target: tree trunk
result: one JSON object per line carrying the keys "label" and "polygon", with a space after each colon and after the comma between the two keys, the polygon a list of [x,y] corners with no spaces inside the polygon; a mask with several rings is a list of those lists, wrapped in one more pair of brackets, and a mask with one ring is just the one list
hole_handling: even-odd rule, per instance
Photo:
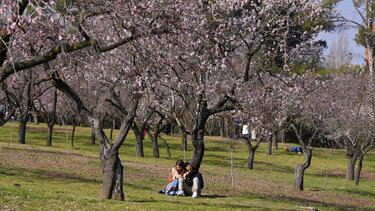
{"label": "tree trunk", "polygon": [[142,136],[142,135],[137,126],[134,124],[132,128],[133,131],[135,135],[136,143],[136,157],[144,157],[143,143]]}
{"label": "tree trunk", "polygon": [[112,121],[112,126],[110,132],[110,140],[112,140],[113,135],[113,131],[115,128],[116,124],[116,120],[114,118]]}
{"label": "tree trunk", "polygon": [[76,127],[76,123],[77,122],[73,121],[73,125],[71,137],[71,145],[73,148],[74,136]]}
{"label": "tree trunk", "polygon": [[353,155],[347,155],[348,162],[348,166],[346,175],[346,179],[350,180],[354,180],[354,174],[355,164],[357,159],[357,155],[356,157],[353,153]]}
{"label": "tree trunk", "polygon": [[304,173],[306,169],[310,166],[312,157],[312,149],[306,148],[307,147],[303,148],[303,151],[305,159],[305,163],[300,163],[296,165],[294,176],[294,189],[298,190],[302,190],[304,189],[303,187]]}
{"label": "tree trunk", "polygon": [[121,163],[121,161],[118,156],[118,151],[109,150],[109,155],[105,156],[106,153],[100,153],[101,155],[101,163],[103,174],[103,182],[101,191],[99,195],[100,198],[107,199],[120,200],[120,201],[124,200],[123,183],[123,167]]}
{"label": "tree trunk", "polygon": [[122,143],[125,139],[130,129],[133,124],[132,120],[134,119],[135,116],[128,119],[123,120],[120,130],[112,145],[109,143],[107,138],[103,130],[99,124],[98,120],[94,119],[94,123],[91,124],[95,132],[97,138],[99,142],[99,148],[101,164],[103,175],[103,181],[102,188],[99,195],[100,198],[118,200],[124,200],[123,183],[123,167],[119,158],[118,154],[118,150]]}
{"label": "tree trunk", "polygon": [[47,141],[46,145],[48,146],[52,146],[52,135],[53,129],[55,122],[56,117],[57,99],[57,89],[56,87],[54,91],[53,106],[52,113],[47,112],[46,116],[45,117],[46,122],[48,126],[48,132]]}
{"label": "tree trunk", "polygon": [[37,112],[32,112],[32,116],[33,116],[34,123],[38,125],[39,123],[39,121]]}
{"label": "tree trunk", "polygon": [[223,137],[225,136],[225,119],[222,117],[221,116],[219,122],[220,126],[220,130],[219,128],[220,134],[220,136]]}
{"label": "tree trunk", "polygon": [[29,113],[29,109],[32,102],[31,103],[32,99],[31,97],[32,93],[31,87],[32,85],[32,75],[30,70],[28,73],[28,75],[26,79],[25,77],[26,86],[24,90],[23,91],[22,98],[23,96],[23,104],[22,108],[23,112],[21,111],[20,110],[19,123],[19,129],[17,138],[17,142],[20,144],[25,144],[26,127],[27,123],[27,118]]}
{"label": "tree trunk", "polygon": [[249,152],[247,164],[247,168],[252,170],[253,169],[253,165],[254,161],[255,150],[250,150],[249,148]]}
{"label": "tree trunk", "polygon": [[282,143],[286,143],[286,133],[285,129],[282,129],[281,134],[281,141]]}
{"label": "tree trunk", "polygon": [[191,156],[190,162],[194,168],[198,171],[200,167],[204,154],[204,149],[205,151],[204,144],[204,139],[203,141],[204,135],[204,130],[202,129],[193,132],[191,136],[192,143],[194,148]]}
{"label": "tree trunk", "polygon": [[254,159],[256,148],[257,150],[257,147],[253,147],[250,142],[250,146],[248,143],[249,152],[247,164],[247,168],[252,170],[253,168]]}
{"label": "tree trunk", "polygon": [[140,97],[139,95],[134,95],[132,100],[131,110],[127,112],[126,117],[122,120],[121,127],[118,134],[112,144],[110,144],[100,124],[100,121],[93,116],[84,105],[77,94],[62,80],[57,78],[53,78],[53,85],[63,92],[76,102],[78,110],[82,116],[86,118],[97,136],[99,143],[99,150],[101,163],[103,174],[103,184],[99,196],[101,198],[119,200],[124,200],[123,185],[123,166],[121,165],[121,161],[118,156],[118,150],[123,143],[130,129],[133,124]]}
{"label": "tree trunk", "polygon": [[22,115],[19,120],[19,128],[18,132],[17,141],[19,144],[25,144],[26,124],[27,126],[27,115]]}
{"label": "tree trunk", "polygon": [[171,155],[168,143],[167,144],[166,140],[160,137],[162,140],[165,146],[167,153],[167,154],[170,159]]}
{"label": "tree trunk", "polygon": [[267,148],[266,155],[271,155],[272,153],[272,137],[274,136],[270,135],[272,136],[269,136]]}
{"label": "tree trunk", "polygon": [[277,149],[276,150],[278,149],[277,137],[277,133],[275,133],[277,132],[273,133],[272,137],[272,141],[273,149]]}
{"label": "tree trunk", "polygon": [[53,131],[54,123],[50,123],[49,125],[48,123],[48,133],[46,145],[48,146],[52,146],[52,135]]}
{"label": "tree trunk", "polygon": [[304,174],[305,168],[303,166],[305,165],[302,163],[298,163],[295,169],[294,176],[294,189],[299,190],[303,190],[303,184]]}
{"label": "tree trunk", "polygon": [[90,144],[95,145],[95,140],[96,136],[93,128],[92,128],[90,140]]}
{"label": "tree trunk", "polygon": [[182,143],[181,148],[182,146],[181,150],[183,151],[187,151],[187,135],[188,135],[185,131],[181,130],[182,138]]}
{"label": "tree trunk", "polygon": [[158,124],[155,128],[156,131],[155,131],[153,136],[150,131],[147,128],[146,131],[147,134],[151,140],[153,149],[153,156],[154,158],[158,158],[160,157],[159,152],[157,137],[159,136],[160,132],[159,128],[158,130],[159,125]]}
{"label": "tree trunk", "polygon": [[244,140],[245,143],[248,147],[249,152],[247,164],[247,168],[251,170],[253,169],[253,165],[254,161],[255,151],[256,151],[258,147],[260,142],[258,141],[256,145],[254,147],[252,144],[250,138],[252,137],[248,137],[248,138]]}
{"label": "tree trunk", "polygon": [[227,122],[229,121],[224,121],[224,125],[225,137],[228,138],[233,138],[231,137],[230,136],[230,129],[229,125],[231,125]]}
{"label": "tree trunk", "polygon": [[356,175],[355,180],[355,185],[358,186],[359,184],[360,175],[362,166],[362,162],[364,157],[364,154],[361,154],[358,159],[358,163]]}
{"label": "tree trunk", "polygon": [[151,138],[153,149],[153,156],[154,158],[158,158],[160,157],[159,152],[158,144],[156,135],[155,134],[153,138]]}
{"label": "tree trunk", "polygon": [[170,135],[177,133],[175,132],[176,128],[176,125],[175,124],[171,124],[171,134]]}

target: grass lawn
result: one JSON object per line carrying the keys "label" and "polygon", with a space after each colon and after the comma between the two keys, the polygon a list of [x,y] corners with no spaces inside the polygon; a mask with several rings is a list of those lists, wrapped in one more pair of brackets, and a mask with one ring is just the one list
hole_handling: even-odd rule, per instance
{"label": "grass lawn", "polygon": [[248,152],[245,144],[238,140],[234,152],[234,184],[232,188],[231,161],[228,141],[219,137],[206,137],[205,142],[206,149],[201,168],[206,187],[202,190],[203,197],[195,199],[188,197],[167,196],[157,193],[163,186],[171,168],[178,159],[190,159],[192,146],[190,142],[185,156],[181,148],[181,139],[178,135],[166,136],[171,152],[172,157],[168,158],[163,142],[159,140],[160,158],[152,158],[152,146],[149,138],[144,141],[144,158],[135,158],[135,138],[131,132],[120,149],[120,157],[124,166],[124,183],[125,201],[101,200],[97,197],[101,187],[102,175],[100,165],[98,144],[90,145],[91,128],[77,127],[73,148],[70,144],[71,127],[55,126],[51,148],[46,146],[47,128],[45,124],[36,125],[28,122],[26,137],[26,145],[16,144],[18,123],[8,123],[0,128],[0,210],[246,210],[251,209],[264,210],[307,210],[309,206],[319,210],[375,210],[375,152],[371,152],[365,157],[359,187],[355,186],[353,181],[345,180],[347,161],[343,150],[335,150],[328,166],[328,175],[326,179],[326,168],[330,150],[317,148],[313,150],[312,164],[305,172],[304,191],[295,191],[292,186],[295,166],[300,162],[304,162],[303,154],[298,154],[282,151],[282,147],[288,147],[292,144],[279,144],[279,149],[272,152],[270,156],[265,156],[266,144],[262,143],[255,155],[254,171],[246,169]]}

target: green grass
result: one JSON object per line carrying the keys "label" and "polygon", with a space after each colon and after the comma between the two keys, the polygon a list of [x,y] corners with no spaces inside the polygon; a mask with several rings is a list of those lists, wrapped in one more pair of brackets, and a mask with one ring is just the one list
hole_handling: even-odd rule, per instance
{"label": "green grass", "polygon": [[[205,179],[205,187],[202,192],[205,197],[194,199],[190,197],[169,197],[156,193],[164,184],[169,172],[177,159],[184,159],[184,154],[181,150],[181,139],[178,135],[166,136],[171,151],[172,157],[168,158],[163,142],[159,140],[160,159],[152,158],[152,145],[149,139],[144,140],[144,158],[135,158],[135,138],[131,132],[120,149],[120,157],[124,164],[124,181],[125,201],[100,200],[97,196],[101,187],[102,176],[100,166],[98,144],[90,145],[91,128],[77,127],[74,143],[74,147],[70,147],[70,133],[67,142],[65,130],[72,127],[57,126],[53,136],[52,148],[45,146],[47,133],[46,125],[28,124],[25,145],[16,144],[17,123],[8,123],[0,128],[0,210],[190,210],[246,210],[250,209],[271,210],[302,210],[298,207],[313,207],[319,210],[375,210],[375,152],[370,153],[364,160],[360,186],[354,186],[353,182],[345,179],[347,160],[342,150],[336,150],[329,164],[329,175],[325,186],[325,172],[329,154],[327,149],[314,148],[312,163],[305,173],[304,183],[305,191],[293,191],[292,186],[294,169],[297,163],[305,161],[302,154],[283,152],[281,148],[290,146],[290,144],[279,144],[279,150],[273,150],[273,155],[265,156],[266,144],[261,144],[255,155],[254,170],[245,169],[248,155],[247,147],[239,141],[234,151],[234,187],[231,186],[231,162],[229,149],[224,139],[217,137],[207,137],[205,155],[202,162],[201,171]],[[189,142],[186,158],[190,158],[192,146]],[[109,130],[104,131],[109,135]]]}

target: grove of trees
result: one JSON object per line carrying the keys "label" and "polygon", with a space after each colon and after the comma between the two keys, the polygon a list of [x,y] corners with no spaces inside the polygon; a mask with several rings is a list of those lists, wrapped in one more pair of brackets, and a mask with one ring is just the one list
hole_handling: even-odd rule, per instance
{"label": "grove of trees", "polygon": [[[0,101],[6,103],[8,113],[1,121],[1,126],[15,114],[19,124],[18,143],[25,144],[26,122],[32,114],[35,122],[40,120],[48,124],[48,135],[46,145],[53,146],[52,131],[55,123],[88,125],[93,129],[92,144],[98,139],[103,182],[99,197],[107,199],[124,200],[123,181],[123,168],[119,155],[119,150],[131,129],[136,137],[136,156],[143,157],[143,139],[146,134],[153,142],[153,157],[159,158],[158,140],[162,140],[170,156],[168,144],[159,134],[166,128],[172,126],[178,128],[182,136],[182,149],[186,150],[186,140],[189,136],[193,147],[190,162],[198,171],[204,159],[204,136],[215,130],[222,135],[228,134],[228,127],[235,121],[245,123],[256,129],[256,140],[244,139],[249,149],[248,169],[252,169],[256,148],[267,139],[270,150],[272,141],[280,131],[287,130],[294,132],[305,158],[305,163],[298,164],[295,169],[294,188],[303,190],[303,175],[312,162],[312,151],[317,142],[333,141],[345,150],[348,161],[347,179],[354,179],[354,166],[358,159],[356,182],[358,186],[363,158],[369,151],[374,149],[374,94],[373,71],[358,71],[354,68],[337,71],[323,71],[319,62],[324,42],[315,40],[317,32],[333,29],[332,19],[335,15],[332,3],[309,0],[220,0],[216,1],[168,0],[117,0],[113,1],[83,0],[1,0],[0,5]],[[114,128],[117,124],[120,130],[114,139],[104,133],[103,128],[108,127]],[[70,140],[73,147],[74,131]]]}

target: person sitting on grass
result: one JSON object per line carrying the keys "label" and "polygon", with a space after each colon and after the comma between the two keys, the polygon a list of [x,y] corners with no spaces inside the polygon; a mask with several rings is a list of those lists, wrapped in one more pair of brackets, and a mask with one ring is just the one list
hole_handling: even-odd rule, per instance
{"label": "person sitting on grass", "polygon": [[186,183],[187,187],[185,188],[184,189],[187,194],[188,195],[192,195],[193,198],[196,198],[200,196],[201,194],[201,189],[205,188],[204,187],[204,183],[203,178],[201,173],[197,171],[196,172],[194,168],[190,163],[186,162],[185,165],[186,171],[188,172],[188,176],[186,180]]}
{"label": "person sitting on grass", "polygon": [[164,186],[165,194],[170,196],[173,195],[184,196],[185,194],[183,190],[185,180],[188,173],[186,172],[184,163],[182,160],[178,160],[176,163],[175,167],[173,167],[167,180],[167,182]]}

